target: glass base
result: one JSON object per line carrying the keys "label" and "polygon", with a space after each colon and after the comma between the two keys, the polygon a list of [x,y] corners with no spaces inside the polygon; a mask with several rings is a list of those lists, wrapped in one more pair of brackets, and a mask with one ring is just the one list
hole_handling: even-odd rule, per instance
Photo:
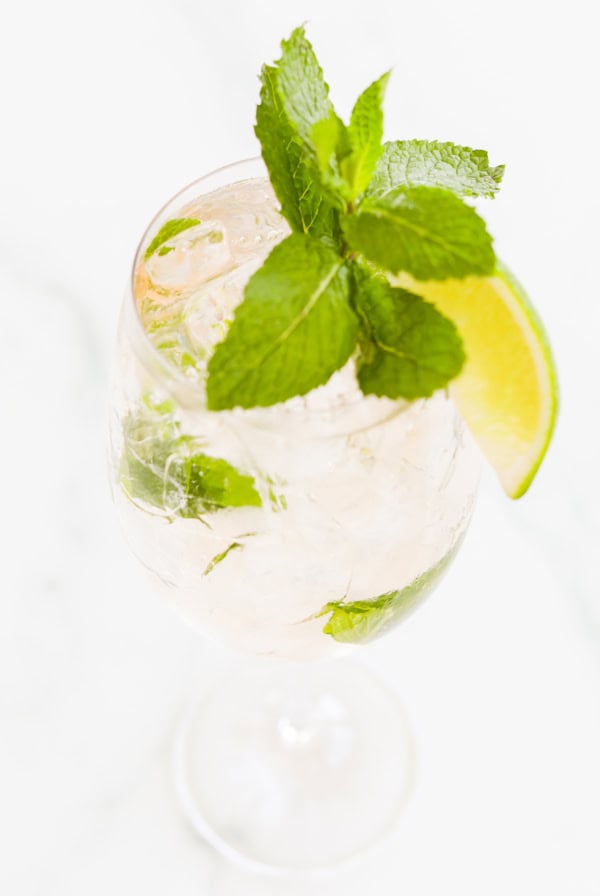
{"label": "glass base", "polygon": [[407,800],[414,774],[414,753],[412,736],[398,697],[360,663],[343,659],[326,663],[300,665],[273,660],[251,661],[239,665],[192,708],[178,732],[175,757],[177,788],[184,811],[196,831],[224,855],[252,870],[276,873],[301,873],[327,869],[352,859],[383,837],[393,826]]}

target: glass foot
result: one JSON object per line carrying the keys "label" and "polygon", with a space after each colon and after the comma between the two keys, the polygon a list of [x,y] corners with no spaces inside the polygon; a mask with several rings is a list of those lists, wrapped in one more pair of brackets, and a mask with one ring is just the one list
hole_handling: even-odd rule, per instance
{"label": "glass foot", "polygon": [[355,857],[384,836],[393,826],[409,795],[414,772],[414,752],[412,735],[397,696],[360,663],[343,659],[321,664],[290,664],[274,660],[243,663],[227,675],[190,711],[178,732],[175,757],[177,788],[184,811],[196,831],[228,858],[261,872],[299,873],[331,868]]}

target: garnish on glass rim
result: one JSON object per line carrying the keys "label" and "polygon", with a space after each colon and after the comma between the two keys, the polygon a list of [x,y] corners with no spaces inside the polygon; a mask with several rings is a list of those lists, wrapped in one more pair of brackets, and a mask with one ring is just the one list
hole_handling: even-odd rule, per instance
{"label": "garnish on glass rim", "polygon": [[[315,53],[300,26],[282,44],[282,58],[263,68],[255,128],[274,191],[292,231],[270,254],[248,282],[229,329],[209,360],[206,387],[208,408],[213,411],[274,405],[317,388],[353,357],[358,385],[363,393],[411,401],[447,387],[488,460],[493,464],[508,495],[518,498],[528,488],[549,444],[557,411],[557,379],[547,337],[522,288],[496,258],[485,223],[464,197],[494,197],[499,189],[505,166],[490,166],[487,152],[448,142],[416,140],[383,141],[383,102],[389,71],[370,85],[356,100],[348,126],[337,116]],[[166,240],[198,222],[194,219],[174,219],[166,223],[147,248],[145,257],[171,250]]]}
{"label": "garnish on glass rim", "polygon": [[249,282],[228,333],[210,360],[207,390],[209,409],[266,406],[306,393],[323,383],[359,349],[357,365],[359,383],[364,392],[411,399],[430,395],[459,373],[464,359],[455,325],[418,295],[386,285],[384,274],[405,271],[422,280],[493,272],[495,261],[491,240],[479,215],[446,185],[449,179],[462,194],[493,193],[502,171],[488,167],[486,154],[444,143],[441,187],[432,158],[439,146],[413,142],[384,145],[382,102],[388,78],[387,72],[359,95],[347,127],[335,112],[323,74],[302,27],[282,43],[283,55],[273,66],[264,66],[256,128],[271,181],[293,233],[276,247]]}

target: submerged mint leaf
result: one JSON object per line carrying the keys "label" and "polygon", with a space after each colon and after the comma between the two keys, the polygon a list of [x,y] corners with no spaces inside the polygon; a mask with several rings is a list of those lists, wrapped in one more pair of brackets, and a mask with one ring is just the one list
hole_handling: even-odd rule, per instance
{"label": "submerged mint leaf", "polygon": [[366,643],[384,634],[391,628],[400,623],[418,603],[431,593],[450,564],[459,549],[462,539],[462,535],[450,550],[441,560],[403,589],[388,592],[371,599],[352,601],[335,601],[327,603],[319,615],[332,614],[323,629],[324,633],[329,635],[337,641],[345,643]]}
{"label": "submerged mint leaf", "polygon": [[157,401],[150,392],[146,392],[142,394],[141,400],[144,407],[144,415],[148,412],[153,415],[158,415],[168,422],[169,426],[173,425],[174,415],[176,408],[174,401],[170,398]]}
{"label": "submerged mint leaf", "polygon": [[167,516],[178,516],[186,518],[200,518],[202,514],[230,507],[261,506],[262,502],[253,477],[238,470],[226,460],[203,453],[199,440],[181,434],[179,425],[168,404],[153,407],[148,405],[142,410],[125,418],[123,425],[124,442],[120,467],[120,484],[126,495],[134,502],[139,501],[156,508]]}
{"label": "submerged mint leaf", "polygon": [[261,506],[262,502],[256,489],[254,479],[250,476],[241,472],[224,459],[214,457],[201,453],[195,453],[182,459],[180,468],[187,497],[187,502],[179,515],[196,517],[199,513],[231,507]]}
{"label": "submerged mint leaf", "polygon": [[397,623],[404,614],[416,603],[420,596],[416,588],[412,594],[408,594],[403,601],[403,591],[392,591],[368,600],[344,602],[329,602],[322,611],[322,615],[331,612],[331,616],[323,629],[324,633],[330,635],[339,642],[354,643],[366,643],[382,633],[379,629],[391,627],[392,622]]}
{"label": "submerged mint leaf", "polygon": [[348,132],[349,153],[342,162],[342,171],[350,189],[351,198],[355,198],[364,191],[370,181],[382,151],[383,125],[383,115],[382,104],[390,72],[387,72],[365,90],[358,98],[352,112]]}
{"label": "submerged mint leaf", "polygon": [[224,340],[218,344],[208,366],[207,396],[209,409],[218,410],[235,407],[268,406],[305,393],[322,384],[349,359],[356,344],[358,323],[349,303],[349,277],[344,260],[334,251],[309,235],[293,234],[273,249],[263,265],[248,281],[243,302],[237,307],[234,319]]}
{"label": "submerged mint leaf", "polygon": [[[164,224],[145,250],[144,257],[146,261],[170,239],[182,232],[201,223],[198,219],[186,218],[174,219],[168,221]],[[158,254],[164,255],[171,250],[167,247]]]}
{"label": "submerged mint leaf", "polygon": [[461,371],[465,358],[462,341],[453,323],[445,317],[432,305],[419,296],[400,288],[393,287],[383,278],[355,265],[353,281],[353,299],[361,324],[360,353],[356,363],[357,377],[362,393],[410,400],[429,396],[438,389],[443,387]]}
{"label": "submerged mint leaf", "polygon": [[460,196],[481,196],[493,198],[499,189],[505,166],[490,167],[487,152],[483,150],[476,150],[449,142],[418,140],[405,140],[385,143],[372,180],[367,189],[367,195],[386,193],[400,186],[431,186],[450,190]]}
{"label": "submerged mint leaf", "polygon": [[215,555],[208,564],[203,572],[203,576],[206,576],[234,550],[243,550],[244,546],[241,542],[234,541],[230,544],[221,552]]}
{"label": "submerged mint leaf", "polygon": [[351,248],[391,273],[408,272],[420,280],[442,280],[448,278],[492,274],[496,262],[491,239],[482,220],[473,209],[450,191],[432,187],[399,187],[386,195],[369,197],[362,203],[358,214],[345,216],[342,222],[343,231]]}

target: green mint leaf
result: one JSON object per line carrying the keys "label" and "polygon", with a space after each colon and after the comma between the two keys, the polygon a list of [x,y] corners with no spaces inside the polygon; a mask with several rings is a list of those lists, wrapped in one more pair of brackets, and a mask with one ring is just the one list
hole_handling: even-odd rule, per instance
{"label": "green mint leaf", "polygon": [[257,108],[255,132],[261,144],[262,155],[268,170],[273,187],[281,205],[282,213],[294,231],[329,237],[333,242],[338,233],[335,190],[332,196],[327,183],[321,184],[316,149],[312,143],[313,128],[320,121],[329,117],[333,110],[322,72],[310,43],[306,40],[303,27],[294,31],[289,39],[282,42],[282,57],[272,66],[264,66],[261,75],[261,87],[260,102]]}
{"label": "green mint leaf", "polygon": [[[152,240],[145,251],[144,256],[144,260],[146,261],[169,240],[184,231],[201,223],[198,219],[186,218],[181,219],[173,219],[166,222]],[[162,255],[169,251],[169,248],[158,253]]]}
{"label": "green mint leaf", "polygon": [[179,515],[197,517],[199,513],[232,507],[261,506],[262,502],[256,488],[252,477],[242,473],[224,459],[217,458],[201,453],[195,453],[182,459],[179,469],[174,472],[178,476],[180,468],[187,497],[187,503]]}
{"label": "green mint leaf", "polygon": [[259,104],[257,108],[255,132],[261,144],[262,157],[267,167],[273,188],[281,205],[282,213],[294,231],[329,236],[337,232],[336,212],[323,195],[319,185],[319,178],[314,161],[307,151],[296,129],[287,115],[279,88],[279,75],[276,67],[264,66],[261,75],[262,85]]}
{"label": "green mint leaf", "polygon": [[[276,69],[270,66],[264,66],[261,75],[262,84],[259,103],[256,114],[255,132],[261,144],[262,156],[267,167],[272,185],[281,205],[281,211],[293,230],[306,232],[310,229],[303,217],[299,202],[302,186],[297,179],[298,166],[302,155],[301,143],[285,114],[278,90],[278,77]],[[320,202],[315,200],[315,217],[318,212]]]}
{"label": "green mint leaf", "polygon": [[365,90],[359,97],[353,109],[348,130],[349,154],[342,162],[342,172],[350,187],[350,193],[352,200],[362,193],[369,184],[382,151],[383,125],[383,115],[382,104],[390,72],[387,72]]}
{"label": "green mint leaf", "polygon": [[202,514],[230,507],[261,506],[262,502],[253,478],[239,471],[226,460],[209,456],[202,451],[198,441],[180,433],[180,427],[168,404],[152,406],[145,402],[145,408],[125,418],[123,426],[124,443],[120,468],[120,484],[126,495],[134,502],[140,501],[155,508],[166,515],[188,518],[201,518]]}
{"label": "green mint leaf", "polygon": [[324,608],[323,613],[332,612],[329,620],[323,628],[324,633],[343,643],[366,643],[401,621],[402,617],[416,604],[421,595],[416,588],[414,593],[403,596],[403,591],[392,591],[371,599],[346,602],[329,602]]}
{"label": "green mint leaf", "polygon": [[348,201],[352,199],[351,189],[346,179],[341,172],[340,159],[344,158],[349,151],[347,128],[333,110],[328,117],[321,119],[314,124],[311,131],[311,146],[310,151],[315,159],[319,174],[319,182],[326,193],[329,201],[335,208],[344,209]]}
{"label": "green mint leaf", "polygon": [[209,409],[218,410],[240,406],[245,408],[271,405],[305,393],[322,384],[349,359],[356,344],[358,323],[349,303],[349,281],[347,269],[339,255],[321,242],[306,235],[293,234],[273,249],[263,265],[250,279],[246,287],[244,300],[238,307],[227,335],[217,346],[208,366],[207,396]]}
{"label": "green mint leaf", "polygon": [[401,187],[384,195],[371,197],[363,202],[358,214],[345,216],[342,222],[342,229],[351,248],[391,273],[408,272],[420,280],[441,280],[453,277],[461,278],[467,275],[485,275],[493,273],[495,261],[491,238],[487,232],[483,221],[474,210],[452,192],[432,187],[419,186],[415,187]]}
{"label": "green mint leaf", "polygon": [[213,569],[227,557],[229,553],[235,550],[243,549],[244,547],[243,543],[234,541],[230,544],[224,550],[213,557],[208,564],[203,572],[203,576],[207,576]]}
{"label": "green mint leaf", "polygon": [[386,193],[400,186],[432,186],[450,190],[461,196],[481,196],[492,198],[499,189],[505,166],[490,167],[487,152],[445,142],[417,140],[386,142],[366,195]]}
{"label": "green mint leaf", "polygon": [[319,615],[332,614],[323,629],[324,633],[329,635],[337,641],[345,643],[366,643],[384,634],[402,621],[416,605],[434,589],[459,549],[463,537],[459,537],[458,541],[440,561],[401,590],[391,591],[371,599],[352,601],[336,601],[327,603]]}
{"label": "green mint leaf", "polygon": [[303,140],[310,140],[311,131],[315,123],[328,116],[334,110],[329,95],[329,88],[324,79],[322,70],[310,42],[306,39],[304,27],[294,29],[289,39],[281,41],[282,57],[275,63],[278,75],[278,84],[286,114]]}
{"label": "green mint leaf", "polygon": [[154,420],[160,420],[162,417],[162,422],[167,426],[169,431],[178,424],[173,423],[176,407],[174,402],[170,399],[166,399],[157,402],[150,393],[146,392],[141,395],[142,406],[142,415],[140,422],[149,417]]}
{"label": "green mint leaf", "polygon": [[462,342],[454,324],[421,297],[403,289],[393,287],[382,277],[372,275],[364,269],[355,267],[353,282],[353,299],[362,327],[359,356],[357,360],[357,378],[363,393],[410,400],[429,396],[438,389],[443,387],[461,371],[465,358]]}

